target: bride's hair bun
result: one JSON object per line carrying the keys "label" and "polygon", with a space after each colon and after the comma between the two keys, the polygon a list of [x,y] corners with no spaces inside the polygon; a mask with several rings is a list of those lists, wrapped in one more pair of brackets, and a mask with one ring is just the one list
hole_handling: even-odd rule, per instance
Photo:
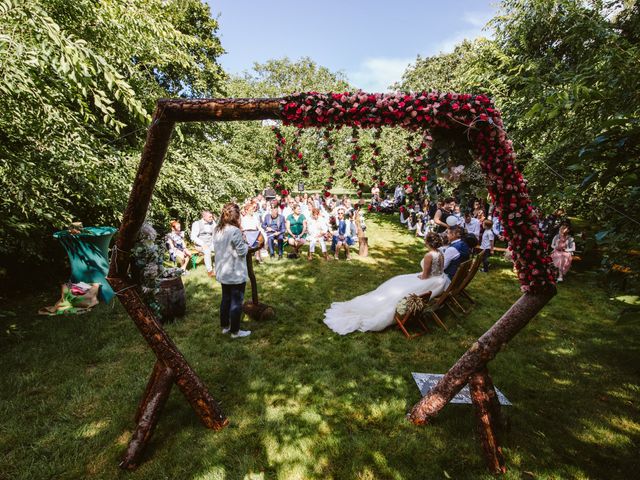
{"label": "bride's hair bun", "polygon": [[425,239],[425,244],[429,247],[435,250],[439,248],[443,245],[442,238],[438,233],[432,232],[430,232],[426,234]]}

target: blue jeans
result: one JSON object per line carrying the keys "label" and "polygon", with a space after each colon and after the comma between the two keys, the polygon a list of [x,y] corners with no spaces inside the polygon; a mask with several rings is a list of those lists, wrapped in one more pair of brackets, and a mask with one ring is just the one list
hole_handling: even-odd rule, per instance
{"label": "blue jeans", "polygon": [[222,298],[220,308],[220,322],[222,328],[230,328],[231,333],[237,333],[239,329],[245,290],[246,282],[239,284],[221,284],[222,288]]}
{"label": "blue jeans", "polygon": [[284,241],[282,236],[267,236],[267,244],[269,253],[272,257],[274,254],[276,241],[278,248],[278,255],[281,256],[283,255]]}

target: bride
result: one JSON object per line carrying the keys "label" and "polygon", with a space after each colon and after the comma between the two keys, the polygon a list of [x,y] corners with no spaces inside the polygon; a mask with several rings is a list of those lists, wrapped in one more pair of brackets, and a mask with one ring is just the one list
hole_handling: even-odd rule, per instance
{"label": "bride", "polygon": [[448,278],[443,272],[444,257],[438,249],[442,244],[442,240],[439,234],[431,232],[426,235],[425,244],[429,250],[421,261],[422,272],[396,276],[386,281],[376,289],[346,302],[334,302],[325,313],[324,323],[335,332],[342,335],[357,331],[380,331],[393,324],[396,307],[399,301],[410,294],[422,294],[428,291],[432,291],[432,296],[437,296],[445,289],[449,282]]}

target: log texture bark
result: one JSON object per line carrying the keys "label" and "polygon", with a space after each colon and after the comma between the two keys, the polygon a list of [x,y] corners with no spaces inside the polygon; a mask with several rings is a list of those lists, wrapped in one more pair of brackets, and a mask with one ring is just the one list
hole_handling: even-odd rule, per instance
{"label": "log texture bark", "polygon": [[550,300],[556,293],[555,287],[551,287],[546,290],[538,293],[526,293],[486,332],[463,355],[450,369],[435,387],[414,406],[409,415],[409,420],[416,424],[424,424],[429,422],[467,383],[470,376],[485,367],[489,361],[493,359],[501,348],[509,342]]}
{"label": "log texture bark", "polygon": [[162,107],[158,106],[155,111],[147,135],[147,139],[143,151],[141,159],[118,233],[115,250],[111,258],[109,277],[118,277],[127,278],[130,258],[130,251],[136,241],[138,233],[147,214],[151,198],[158,178],[174,127],[174,122],[166,120]]}
{"label": "log texture bark", "polygon": [[488,470],[492,473],[497,474],[504,474],[506,471],[505,460],[501,449],[496,431],[499,421],[499,406],[493,385],[488,375],[487,369],[485,368],[480,371],[473,374],[469,377],[469,385],[471,397],[474,407],[476,417],[478,434]]}
{"label": "log texture bark", "polygon": [[190,100],[160,99],[157,107],[163,109],[164,115],[168,120],[179,122],[208,121],[237,121],[272,119],[280,119],[280,98],[238,98],[234,99],[196,99]]}
{"label": "log texture bark", "polygon": [[360,209],[358,209],[355,220],[356,224],[356,228],[358,239],[359,252],[359,256],[366,257],[368,256],[368,239],[365,235],[364,231],[362,227],[360,216],[362,214]]}
{"label": "log texture bark", "polygon": [[220,407],[208,391],[204,384],[160,325],[134,288],[125,280],[118,278],[111,278],[110,282],[116,291],[120,291],[118,296],[125,309],[133,320],[150,347],[160,361],[174,372],[175,382],[202,422],[208,428],[218,430],[226,426],[228,422]]}
{"label": "log texture bark", "polygon": [[155,365],[144,395],[136,413],[136,417],[137,427],[129,443],[126,451],[120,464],[120,468],[131,470],[137,468],[142,458],[145,448],[149,442],[170,392],[175,379],[174,372],[158,361]]}

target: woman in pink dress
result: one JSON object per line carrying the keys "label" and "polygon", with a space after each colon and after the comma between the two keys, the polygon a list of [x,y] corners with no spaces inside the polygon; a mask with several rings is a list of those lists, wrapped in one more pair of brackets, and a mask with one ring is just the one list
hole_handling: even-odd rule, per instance
{"label": "woman in pink dress", "polygon": [[563,281],[563,278],[569,270],[572,262],[572,255],[575,250],[575,243],[573,237],[570,236],[570,230],[568,225],[565,224],[560,227],[559,233],[552,239],[552,247],[553,251],[551,257],[554,264],[559,271],[557,281],[559,282]]}

